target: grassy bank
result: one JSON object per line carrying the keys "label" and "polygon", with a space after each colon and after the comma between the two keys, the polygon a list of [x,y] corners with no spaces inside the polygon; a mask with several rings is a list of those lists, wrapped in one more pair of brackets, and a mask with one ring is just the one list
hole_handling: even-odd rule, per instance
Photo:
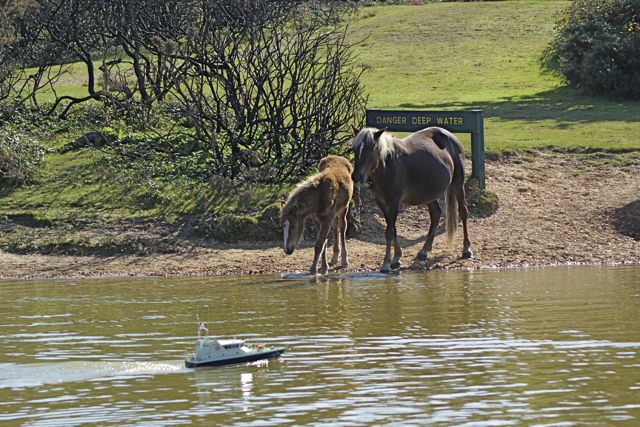
{"label": "grassy bank", "polygon": [[278,200],[283,198],[286,191],[283,187],[232,183],[221,179],[209,182],[199,182],[174,176],[166,179],[145,178],[118,170],[110,161],[110,155],[103,151],[84,149],[73,153],[48,155],[44,165],[31,184],[13,191],[6,191],[0,198],[0,248],[18,253],[52,253],[117,255],[123,253],[145,254],[151,252],[169,252],[185,249],[193,243],[203,244],[211,238],[231,242],[242,237],[253,240],[271,240],[277,231]]}
{"label": "grassy bank", "polygon": [[[600,149],[640,149],[640,133],[637,126],[640,115],[640,102],[621,102],[583,95],[576,90],[564,87],[560,78],[542,71],[538,60],[553,36],[554,21],[570,2],[551,0],[527,0],[523,1],[430,3],[421,5],[376,6],[362,8],[350,26],[350,39],[365,70],[363,80],[371,108],[416,109],[443,109],[447,110],[479,108],[485,111],[486,149],[491,152],[547,146],[566,147],[590,147]],[[66,75],[59,83],[59,92],[81,96],[86,90],[82,66],[76,64],[73,69],[77,74]]]}
{"label": "grassy bank", "polygon": [[486,150],[491,151],[526,149],[551,145],[564,148],[587,147],[602,149],[640,149],[639,117],[640,102],[619,102],[582,95],[575,90],[563,87],[560,78],[542,72],[538,60],[551,38],[556,17],[570,3],[562,1],[506,1],[502,2],[448,3],[365,8],[352,27],[353,40],[366,39],[358,45],[361,60],[369,70],[363,76],[369,95],[369,106],[376,108],[429,109],[460,109],[479,108],[485,111]]}
{"label": "grassy bank", "polygon": [[[592,149],[617,150],[640,149],[640,102],[618,102],[583,95],[575,90],[563,87],[559,78],[541,71],[538,59],[551,38],[555,17],[569,3],[562,1],[505,1],[466,3],[433,3],[422,5],[367,7],[362,9],[352,24],[350,35],[365,71],[363,77],[371,108],[430,109],[459,109],[480,108],[485,111],[486,150],[493,153],[550,146],[570,150]],[[163,180],[135,178],[110,165],[108,152],[87,148],[82,150],[47,155],[44,166],[30,185],[14,190],[4,190],[0,196],[0,247],[16,251],[66,251],[77,246],[110,254],[125,251],[141,252],[161,248],[160,240],[170,249],[178,242],[192,239],[222,238],[233,241],[233,233],[256,237],[264,220],[272,225],[275,213],[274,204],[286,193],[286,189],[225,182],[198,183],[178,177]],[[55,124],[56,129],[39,136],[48,146],[58,148],[93,128],[89,126],[82,128]],[[81,73],[65,77],[59,93],[81,94],[85,84]],[[468,137],[461,135],[461,139],[468,145]]]}

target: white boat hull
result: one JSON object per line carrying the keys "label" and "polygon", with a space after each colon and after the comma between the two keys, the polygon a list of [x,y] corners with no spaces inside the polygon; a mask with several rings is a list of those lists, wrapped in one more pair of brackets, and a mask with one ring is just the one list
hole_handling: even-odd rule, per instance
{"label": "white boat hull", "polygon": [[280,356],[287,348],[283,347],[281,348],[267,348],[253,352],[234,356],[226,358],[206,359],[199,360],[193,355],[188,356],[185,360],[185,364],[187,368],[192,368],[206,366],[216,366],[240,363],[246,363],[264,359],[275,358]]}

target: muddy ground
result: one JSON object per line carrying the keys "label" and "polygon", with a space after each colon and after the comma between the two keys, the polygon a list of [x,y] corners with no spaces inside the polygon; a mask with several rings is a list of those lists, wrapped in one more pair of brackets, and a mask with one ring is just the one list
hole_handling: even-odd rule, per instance
{"label": "muddy ground", "polygon": [[[433,251],[426,262],[413,261],[424,240],[429,223],[427,207],[406,207],[399,216],[398,231],[404,251],[401,269],[469,269],[592,264],[640,264],[640,153],[558,153],[550,149],[488,159],[486,166],[488,188],[499,196],[499,209],[489,217],[472,216],[469,222],[470,235],[474,252],[473,260],[460,259],[462,244],[461,229],[456,237],[454,250],[449,250],[443,235],[436,236]],[[308,269],[313,253],[312,242],[308,241],[291,256],[285,256],[281,248],[281,242],[225,244],[194,242],[178,247],[173,253],[154,253],[142,256],[129,255],[113,256],[80,256],[0,253],[0,278],[32,278],[122,276],[206,275],[251,274],[302,272]],[[369,200],[362,206],[363,229],[359,236],[348,241],[352,271],[374,271],[379,268],[384,252],[384,226],[377,207]]]}

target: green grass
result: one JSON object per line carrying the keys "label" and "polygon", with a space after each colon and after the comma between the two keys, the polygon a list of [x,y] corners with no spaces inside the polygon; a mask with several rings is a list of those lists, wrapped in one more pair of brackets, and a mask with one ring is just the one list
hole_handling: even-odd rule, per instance
{"label": "green grass", "polygon": [[105,153],[92,149],[84,149],[77,152],[49,155],[44,166],[32,184],[0,195],[0,248],[15,253],[38,253],[93,254],[108,256],[125,253],[142,254],[153,252],[169,252],[185,248],[183,239],[213,238],[224,241],[273,239],[277,229],[278,201],[284,197],[286,189],[279,186],[240,184],[220,179],[207,183],[175,178],[165,180],[155,179],[137,181],[126,174],[120,174],[104,162]]}
{"label": "green grass", "polygon": [[207,213],[218,215],[228,212],[243,214],[259,212],[284,196],[283,189],[279,186],[240,184],[221,179],[206,183],[196,182],[176,178],[165,180],[137,180],[124,174],[119,174],[101,161],[105,154],[97,150],[85,149],[78,152],[49,155],[44,166],[33,183],[0,197],[0,215],[29,215],[37,220],[55,224],[72,218],[79,223],[97,221],[108,223],[139,218],[154,218],[172,224],[183,215]]}
{"label": "green grass", "polygon": [[[87,67],[81,62],[64,65],[60,68],[64,71],[56,81],[55,86],[57,95],[60,96],[64,95],[78,97],[80,98],[88,95],[88,81],[86,71]],[[42,87],[38,94],[38,98],[39,102],[51,102],[55,100],[55,94],[49,86]],[[99,66],[102,65],[102,61],[93,61],[96,78],[96,90],[102,89],[99,83],[100,75]],[[28,77],[36,73],[37,68],[25,68],[25,78],[19,83],[21,83]],[[51,74],[57,73],[61,69],[56,66]]]}
{"label": "green grass", "polygon": [[[480,108],[485,112],[485,150],[494,153],[532,149],[549,146],[570,150],[640,150],[640,102],[620,102],[582,95],[576,90],[564,87],[557,76],[543,73],[537,61],[551,38],[556,17],[569,1],[524,1],[433,3],[417,5],[364,7],[351,25],[349,37],[355,44],[358,61],[365,69],[363,79],[371,108],[450,110]],[[0,193],[0,215],[28,215],[44,223],[124,222],[141,218],[150,218],[172,223],[184,216],[206,213],[221,217],[230,212],[260,216],[260,211],[278,200],[286,190],[279,187],[244,186],[240,188],[223,180],[210,183],[164,182],[137,182],[118,179],[100,163],[105,154],[96,150],[86,149],[79,152],[47,155],[45,166],[33,185]],[[83,66],[76,65],[73,73],[63,79],[59,94],[83,95],[86,91]],[[62,133],[51,132],[43,137],[50,146],[58,147],[91,129],[71,129]],[[461,134],[461,139],[468,147],[469,137]],[[241,221],[228,227],[244,227]],[[65,244],[62,234],[56,244]],[[211,225],[201,223],[200,227],[205,229]],[[24,242],[16,241],[11,244],[19,246]]]}
{"label": "green grass", "polygon": [[[568,1],[523,0],[519,1],[430,3],[421,5],[375,6],[362,8],[350,26],[349,38],[354,43],[358,61],[365,69],[363,80],[371,108],[451,110],[479,108],[485,111],[485,142],[487,151],[494,152],[552,146],[567,148],[583,147],[615,150],[640,149],[640,102],[615,101],[580,94],[577,90],[565,87],[559,77],[542,71],[539,64],[541,54],[552,38],[554,23],[559,13],[569,5]],[[60,80],[58,93],[79,96],[86,94],[86,81],[84,64],[74,64],[71,73]],[[461,134],[461,138],[468,147],[469,137]],[[44,93],[45,102],[51,94]]]}
{"label": "green grass", "polygon": [[365,8],[351,27],[352,41],[365,40],[357,44],[359,59],[366,68],[363,77],[371,108],[449,110],[479,108],[485,111],[485,140],[487,151],[518,150],[552,145],[565,148],[584,147],[603,149],[640,149],[640,102],[620,102],[582,95],[576,90],[564,87],[560,78],[541,71],[538,60],[551,39],[556,16],[570,3],[565,1],[504,1],[500,2],[432,3],[421,5]]}

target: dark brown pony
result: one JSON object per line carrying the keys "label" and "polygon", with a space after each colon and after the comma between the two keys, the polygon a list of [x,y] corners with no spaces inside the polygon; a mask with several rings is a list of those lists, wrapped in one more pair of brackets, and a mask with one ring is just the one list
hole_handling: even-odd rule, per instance
{"label": "dark brown pony", "polygon": [[[383,129],[365,128],[359,131],[354,127],[355,138],[352,147],[355,154],[355,166],[352,178],[358,185],[368,181],[386,221],[386,252],[380,271],[388,272],[399,267],[402,250],[397,240],[396,225],[400,202],[409,205],[419,205],[424,204],[428,206],[431,223],[424,246],[417,254],[417,260],[425,260],[432,246],[442,211],[438,201],[439,197],[446,192],[446,234],[450,245],[457,226],[458,212],[463,224],[464,236],[462,258],[470,258],[472,254],[467,227],[467,211],[464,186],[464,156],[462,146],[455,136],[446,130],[438,127],[430,127],[414,133],[403,139],[397,139]],[[391,247],[394,243],[394,256],[391,260]]]}
{"label": "dark brown pony", "polygon": [[318,260],[321,259],[321,274],[327,274],[328,266],[326,259],[326,246],[329,229],[333,227],[334,235],[333,255],[331,261],[332,266],[341,258],[341,267],[348,267],[348,255],[346,247],[346,235],[348,206],[353,194],[353,182],[351,176],[353,169],[351,163],[343,157],[331,155],[321,159],[319,166],[319,172],[302,182],[291,192],[281,210],[281,224],[283,228],[284,240],[283,248],[286,254],[291,254],[302,237],[304,230],[304,220],[309,217],[313,219],[318,230],[314,248],[314,259],[309,270],[310,274],[316,274]]}

